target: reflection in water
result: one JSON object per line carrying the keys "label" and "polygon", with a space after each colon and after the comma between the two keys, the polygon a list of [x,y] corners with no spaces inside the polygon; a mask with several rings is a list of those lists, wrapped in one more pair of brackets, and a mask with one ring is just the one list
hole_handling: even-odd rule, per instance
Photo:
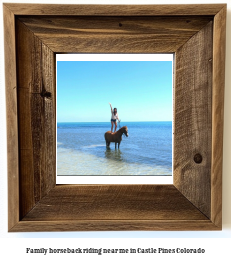
{"label": "reflection in water", "polygon": [[106,148],[105,153],[105,158],[107,158],[109,160],[119,161],[123,161],[122,152],[121,153],[120,149],[112,150],[110,148]]}

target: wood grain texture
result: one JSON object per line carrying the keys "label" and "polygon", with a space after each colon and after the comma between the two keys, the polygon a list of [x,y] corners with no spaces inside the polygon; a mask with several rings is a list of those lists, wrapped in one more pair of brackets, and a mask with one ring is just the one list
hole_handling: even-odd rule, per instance
{"label": "wood grain texture", "polygon": [[200,17],[156,17],[80,17],[19,17],[20,21],[24,23],[36,36],[54,52],[61,52],[65,49],[66,52],[74,52],[121,53],[130,52],[135,53],[144,52],[148,53],[167,52],[175,52],[178,48],[195,34],[209,22],[212,20],[212,16]]}
{"label": "wood grain texture", "polygon": [[56,82],[55,59],[55,55],[46,45],[42,44],[42,61],[41,59],[42,67],[42,73],[41,77],[42,87],[42,92],[39,94],[42,98],[44,107],[43,108],[42,116],[43,118],[43,133],[42,131],[43,138],[41,142],[41,154],[44,157],[40,166],[41,168],[41,197],[45,196],[48,192],[51,189],[55,186],[56,182]]}
{"label": "wood grain texture", "polygon": [[73,5],[51,4],[25,4],[5,3],[4,5],[8,7],[16,15],[59,15],[63,16],[67,15],[90,16],[165,16],[177,16],[186,15],[190,16],[195,15],[214,15],[218,13],[222,8],[225,4],[211,4],[171,5]]}
{"label": "wood grain texture", "polygon": [[211,219],[217,226],[221,228],[222,224],[222,171],[223,137],[224,113],[224,99],[225,77],[225,54],[226,24],[226,14],[227,10],[226,6],[214,17],[214,27],[213,50],[213,95],[212,118],[212,156],[211,179],[212,192],[211,197],[212,201],[211,206]]}
{"label": "wood grain texture", "polygon": [[60,221],[22,221],[16,224],[9,232],[34,232],[49,231],[53,232],[58,231],[139,231],[137,230],[146,231],[167,231],[190,231],[203,230],[207,231],[216,230],[220,230],[209,220],[159,220],[132,220],[128,221],[124,220],[64,220]]}
{"label": "wood grain texture", "polygon": [[41,198],[48,193],[49,190],[55,186],[56,137],[55,136],[56,131],[55,124],[55,100],[56,94],[54,76],[54,53],[46,46],[22,23],[16,20],[17,50],[18,91],[19,131],[20,157],[20,218],[27,214]]}
{"label": "wood grain texture", "polygon": [[134,17],[126,16],[110,17],[96,16],[98,17],[86,16],[82,17],[78,16],[19,16],[18,19],[23,23],[36,35],[50,34],[54,36],[57,34],[60,35],[76,35],[80,36],[83,34],[98,34],[98,36],[106,34],[121,34],[125,35],[130,34],[144,34],[171,35],[170,36],[186,34],[188,36],[195,34],[210,21],[213,19],[213,16],[195,16],[187,17],[189,16],[169,17],[165,16],[157,17]]}
{"label": "wood grain texture", "polygon": [[[212,68],[213,48],[212,44],[213,30],[213,23],[211,22],[201,30],[176,52],[176,66],[175,89],[175,106],[174,110],[175,114],[174,133],[174,185],[200,210],[208,217],[211,217],[211,165],[212,117],[211,113],[212,109]],[[201,155],[202,159],[202,163],[197,163],[194,159],[195,155]]]}
{"label": "wood grain texture", "polygon": [[47,194],[22,220],[19,224],[12,228],[12,232],[16,231],[94,231],[99,230],[104,231],[109,230],[113,231],[118,230],[193,230],[197,229],[202,230],[215,230],[218,228],[189,201],[172,185],[75,185],[58,185]]}
{"label": "wood grain texture", "polygon": [[5,59],[5,75],[6,97],[6,102],[7,106],[6,110],[7,126],[7,158],[8,180],[8,229],[11,229],[19,220],[19,190],[18,188],[19,178],[18,163],[19,165],[18,144],[18,135],[17,118],[18,114],[17,107],[17,96],[16,73],[16,64],[15,41],[15,35],[14,14],[5,6],[3,6],[4,28],[4,37]]}
{"label": "wood grain texture", "polygon": [[207,220],[207,218],[196,208],[172,185],[114,185],[95,185],[89,186],[85,185],[58,185],[45,196],[23,219],[23,221],[31,221],[35,220],[39,221],[60,220],[147,220],[178,220]]}
{"label": "wood grain texture", "polygon": [[[85,35],[77,37],[78,36],[62,36],[58,35],[54,37],[50,37],[50,35],[45,35],[41,36],[42,40],[50,47],[52,51],[59,53],[63,53],[64,47],[67,53],[73,52],[74,53],[135,53],[139,53],[143,52],[145,46],[145,53],[161,53],[166,52],[171,53],[176,51],[181,45],[182,40],[186,42],[186,39],[180,37],[172,41],[168,36],[154,35],[143,35],[129,35],[125,37],[124,35],[101,35],[103,36],[91,35],[90,37]],[[132,46],[137,46],[133,50]]]}

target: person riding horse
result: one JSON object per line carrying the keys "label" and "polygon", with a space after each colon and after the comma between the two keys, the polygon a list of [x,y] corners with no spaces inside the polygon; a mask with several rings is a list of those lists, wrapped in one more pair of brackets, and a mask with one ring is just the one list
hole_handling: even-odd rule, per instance
{"label": "person riding horse", "polygon": [[119,117],[117,112],[117,108],[113,108],[115,109],[113,111],[112,106],[110,102],[109,104],[111,108],[111,131],[113,134],[113,128],[115,124],[115,128],[114,131],[115,133],[117,128],[117,124],[116,120],[118,120],[120,123]]}
{"label": "person riding horse", "polygon": [[118,132],[112,133],[111,131],[107,131],[104,135],[106,143],[106,147],[110,147],[110,143],[113,142],[115,143],[115,150],[116,148],[117,143],[118,145],[118,149],[119,149],[121,141],[122,141],[122,136],[124,133],[126,137],[130,136],[128,134],[128,130],[127,126],[124,126],[117,131]]}

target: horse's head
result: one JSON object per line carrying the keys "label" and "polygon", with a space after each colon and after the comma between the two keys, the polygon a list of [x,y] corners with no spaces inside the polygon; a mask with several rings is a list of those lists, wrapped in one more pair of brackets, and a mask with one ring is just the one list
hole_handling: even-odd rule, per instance
{"label": "horse's head", "polygon": [[127,126],[125,126],[121,128],[123,134],[127,135],[126,136],[126,137],[130,136],[128,134],[128,130]]}

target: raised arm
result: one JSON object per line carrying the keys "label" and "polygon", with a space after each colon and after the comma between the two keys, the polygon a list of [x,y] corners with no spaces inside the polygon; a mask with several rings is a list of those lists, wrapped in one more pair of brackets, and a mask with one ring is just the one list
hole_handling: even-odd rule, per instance
{"label": "raised arm", "polygon": [[113,113],[113,111],[111,103],[109,103],[109,104],[111,108],[111,113]]}

